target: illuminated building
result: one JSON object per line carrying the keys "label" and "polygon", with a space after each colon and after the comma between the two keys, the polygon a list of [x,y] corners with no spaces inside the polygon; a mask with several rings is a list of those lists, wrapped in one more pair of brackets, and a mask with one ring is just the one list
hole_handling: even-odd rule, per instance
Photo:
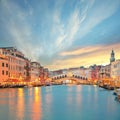
{"label": "illuminated building", "polygon": [[91,76],[91,80],[98,80],[99,78],[99,72],[101,68],[101,66],[93,65],[94,66],[90,66],[90,69],[91,73],[90,71]]}
{"label": "illuminated building", "polygon": [[107,79],[111,78],[110,71],[111,71],[110,64],[109,65],[103,66],[101,68],[99,72],[99,73],[100,78],[104,78],[102,79],[107,78]]}
{"label": "illuminated building", "polygon": [[31,62],[30,70],[31,68],[30,72],[31,80],[32,82],[36,82],[40,80],[40,63],[36,62]]}
{"label": "illuminated building", "polygon": [[44,69],[41,65],[40,68],[40,80],[41,84],[45,84],[44,75]]}
{"label": "illuminated building", "polygon": [[8,73],[8,58],[5,56],[1,54],[0,55],[0,83],[5,82],[3,81],[8,81],[8,76],[9,78]]}
{"label": "illuminated building", "polygon": [[27,63],[29,63],[29,60],[24,57],[24,54],[17,50],[16,48],[12,47],[2,47],[4,48],[0,48],[0,50],[1,54],[8,58],[7,60],[8,66],[8,73],[9,81],[13,82],[16,81],[22,82],[22,81],[26,80],[27,72],[28,72],[26,68]]}
{"label": "illuminated building", "polygon": [[114,80],[119,80],[120,82],[120,60],[117,60],[111,63],[111,76],[113,79]]}
{"label": "illuminated building", "polygon": [[4,47],[0,48],[0,82],[6,81],[13,82],[24,82],[37,81],[41,81],[39,80],[43,81],[48,78],[48,69],[46,68],[44,69],[41,65],[40,67],[40,63],[36,62],[32,62],[27,59],[22,52],[18,51],[16,48],[12,47]]}
{"label": "illuminated building", "polygon": [[44,80],[47,80],[49,76],[49,72],[48,68],[44,68]]}

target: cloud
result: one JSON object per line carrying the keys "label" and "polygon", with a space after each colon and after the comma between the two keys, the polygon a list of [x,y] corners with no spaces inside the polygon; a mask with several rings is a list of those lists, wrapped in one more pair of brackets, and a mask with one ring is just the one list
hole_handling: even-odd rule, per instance
{"label": "cloud", "polygon": [[69,18],[68,23],[69,24],[65,25],[64,24],[60,22],[60,18],[56,21],[59,21],[59,26],[57,30],[59,31],[60,30],[58,37],[56,39],[56,47],[61,50],[62,49],[68,48],[68,47],[72,45],[72,44],[75,40],[74,38],[79,29],[80,25],[81,25],[85,18],[86,14],[83,10],[82,12],[84,13],[80,16],[79,17],[80,12],[79,14],[79,8],[75,8],[75,9],[71,14]]}
{"label": "cloud", "polygon": [[[104,46],[95,46],[97,47],[91,46],[83,48],[81,48],[71,51],[63,52],[59,55],[66,56],[66,58],[61,59],[57,59],[53,64],[46,66],[53,70],[57,69],[66,68],[74,67],[85,66],[87,67],[94,64],[101,65],[109,64],[111,50],[114,49],[115,53],[115,58],[118,59],[119,59],[120,53],[119,55],[120,47],[119,48],[120,44],[116,44]],[[77,57],[73,57],[73,55],[75,56]],[[89,54],[86,54],[87,53]],[[70,56],[72,57],[69,57]]]}
{"label": "cloud", "polygon": [[120,5],[120,0],[114,0],[116,1],[110,0],[106,0],[103,2],[102,2],[98,0],[97,0],[91,4],[93,5],[93,4],[95,5],[91,8],[90,6],[88,9],[86,18],[84,23],[81,27],[79,31],[80,37],[78,38],[81,38],[87,34],[87,33],[91,31],[92,28],[99,24],[106,19],[113,15],[118,9]]}
{"label": "cloud", "polygon": [[[120,5],[120,0],[107,0],[103,1],[95,0],[88,1],[90,0],[72,1],[70,2],[66,0],[56,0],[58,1],[53,0],[52,2],[48,0],[42,0],[38,2],[37,0],[33,1],[23,0],[25,1],[6,0],[2,0],[0,4],[0,16],[2,16],[0,19],[0,27],[2,26],[1,32],[4,26],[5,36],[1,38],[10,39],[18,49],[24,53],[28,58],[42,62],[42,64],[47,65],[51,64],[49,67],[61,68],[67,66],[65,67],[76,66],[82,64],[87,64],[86,57],[84,56],[89,56],[91,60],[88,61],[88,65],[92,59],[90,56],[98,55],[94,53],[103,54],[103,52],[97,52],[102,50],[102,46],[98,45],[99,46],[87,46],[84,48],[77,48],[72,46],[80,41],[84,44],[85,42],[83,38],[86,35],[95,27],[105,20],[112,16],[118,9]],[[96,35],[90,38],[88,37],[91,41],[91,45],[94,41],[92,40]],[[105,46],[104,50],[111,49]],[[3,41],[4,43],[4,39],[0,41]],[[74,50],[71,48],[75,48]],[[118,38],[119,40],[119,35]]]}
{"label": "cloud", "polygon": [[[3,13],[4,15],[3,22],[6,29],[9,33],[12,38],[12,39],[14,43],[17,47],[20,50],[28,57],[33,60],[37,60],[38,56],[39,56],[38,53],[43,53],[42,48],[40,44],[38,46],[37,44],[35,45],[33,41],[32,43],[33,39],[32,28],[29,24],[28,21],[27,17],[28,19],[28,13],[26,12],[22,9],[16,4],[7,0],[2,3],[3,5]],[[38,39],[35,37],[34,35],[34,39]],[[9,21],[4,20],[6,19],[9,20]]]}
{"label": "cloud", "polygon": [[100,46],[94,46],[90,47],[92,46],[88,46],[83,48],[72,50],[74,51],[68,51],[60,53],[61,56],[70,56],[75,55],[73,56],[78,55],[85,53],[83,54],[93,52],[100,49],[102,47]]}

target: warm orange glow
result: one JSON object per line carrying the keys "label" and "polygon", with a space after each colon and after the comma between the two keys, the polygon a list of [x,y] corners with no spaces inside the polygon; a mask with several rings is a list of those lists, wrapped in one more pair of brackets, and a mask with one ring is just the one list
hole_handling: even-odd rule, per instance
{"label": "warm orange glow", "polygon": [[112,49],[114,49],[115,53],[115,57],[116,59],[120,59],[120,53],[119,55],[120,48],[120,44],[112,44],[114,45],[104,46],[92,46],[81,48],[75,50],[67,51],[60,53],[60,56],[63,57],[63,56],[67,58],[65,59],[61,59],[57,60],[51,65],[45,66],[52,70],[60,69],[65,68],[75,67],[84,66],[88,67],[89,66],[94,64],[101,65],[105,65],[110,63],[110,54]]}
{"label": "warm orange glow", "polygon": [[24,117],[24,108],[25,110],[24,105],[24,91],[23,90],[25,89],[19,88],[18,91],[18,98],[17,103],[18,101],[17,106],[17,115],[19,119],[23,119]]}
{"label": "warm orange glow", "polygon": [[35,87],[35,94],[34,92],[35,96],[35,102],[38,102],[39,100],[39,92],[40,92],[38,87]]}
{"label": "warm orange glow", "polygon": [[42,111],[41,108],[42,107],[41,104],[42,103],[41,98],[41,88],[35,87],[34,92],[34,101],[32,109],[33,110],[32,114],[33,113],[31,117],[32,117],[32,120],[40,120],[41,118]]}

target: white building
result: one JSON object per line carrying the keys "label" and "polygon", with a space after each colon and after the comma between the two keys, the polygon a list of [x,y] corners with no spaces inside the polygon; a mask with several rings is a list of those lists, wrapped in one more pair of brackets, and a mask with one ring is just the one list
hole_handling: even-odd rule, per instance
{"label": "white building", "polygon": [[40,63],[36,62],[31,62],[30,70],[31,68],[30,72],[31,80],[32,82],[36,82],[40,80]]}
{"label": "white building", "polygon": [[113,80],[120,80],[120,60],[117,60],[111,63],[111,76]]}

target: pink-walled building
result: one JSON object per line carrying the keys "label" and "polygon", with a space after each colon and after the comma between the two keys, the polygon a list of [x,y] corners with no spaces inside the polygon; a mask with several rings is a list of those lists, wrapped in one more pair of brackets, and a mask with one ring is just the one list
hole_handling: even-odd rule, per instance
{"label": "pink-walled building", "polygon": [[17,50],[16,48],[12,47],[7,47],[3,48],[0,48],[0,53],[8,59],[6,60],[8,64],[8,75],[9,79],[8,80],[13,82],[16,81],[22,82],[23,81],[27,79],[26,76],[28,71],[26,70],[26,66],[28,62],[29,64],[29,60],[24,57],[24,54]]}
{"label": "pink-walled building", "polygon": [[0,83],[7,81],[8,81],[9,76],[8,69],[9,65],[8,67],[8,58],[5,56],[1,54],[0,55]]}
{"label": "pink-walled building", "polygon": [[41,81],[45,83],[46,78],[47,79],[49,74],[47,73],[49,72],[47,68],[42,67],[39,62],[32,62],[25,57],[23,53],[17,50],[16,48],[12,47],[4,47],[0,48],[0,82],[6,81],[11,82],[38,82],[36,81],[40,82]]}
{"label": "pink-walled building", "polygon": [[99,76],[100,78],[99,73],[101,66],[92,65],[94,66],[90,66],[91,74],[91,80],[95,81],[96,79],[96,81],[99,80]]}

